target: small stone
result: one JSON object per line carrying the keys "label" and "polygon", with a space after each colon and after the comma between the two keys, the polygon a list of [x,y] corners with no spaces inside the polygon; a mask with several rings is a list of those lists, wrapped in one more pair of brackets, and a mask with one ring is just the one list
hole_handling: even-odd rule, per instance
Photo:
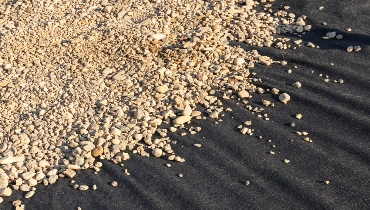
{"label": "small stone", "polygon": [[183,116],[191,116],[192,112],[191,106],[190,105],[186,105],[183,111]]}
{"label": "small stone", "polygon": [[175,125],[181,125],[185,123],[190,121],[191,120],[191,116],[187,116],[189,115],[185,116],[181,116],[176,118],[173,122]]}
{"label": "small stone", "polygon": [[82,191],[85,191],[89,189],[90,188],[86,185],[80,185],[78,189]]}
{"label": "small stone", "polygon": [[353,47],[354,51],[356,51],[357,52],[361,50],[361,47],[359,46],[355,46]]}
{"label": "small stone", "polygon": [[241,98],[249,98],[249,92],[245,90],[242,90],[238,92],[238,96]]}
{"label": "small stone", "polygon": [[16,200],[12,202],[12,205],[16,207],[20,206],[22,203],[20,200]]}
{"label": "small stone", "polygon": [[121,18],[125,16],[127,12],[125,11],[127,10],[122,10],[117,14],[117,18]]}
{"label": "small stone", "polygon": [[352,52],[354,48],[352,47],[354,46],[350,46],[348,47],[347,48],[347,52]]}
{"label": "small stone", "polygon": [[284,159],[284,163],[288,164],[289,162],[290,164],[290,160],[286,159]]}
{"label": "small stone", "polygon": [[219,113],[216,111],[213,112],[208,116],[213,119],[217,119],[219,117]]}
{"label": "small stone", "polygon": [[30,178],[28,181],[28,185],[31,187],[38,185],[37,184],[37,180],[33,178]]}
{"label": "small stone", "polygon": [[114,181],[110,184],[115,187],[119,184],[115,181]]}
{"label": "small stone", "polygon": [[183,176],[183,174],[178,174],[178,175],[181,179]]}
{"label": "small stone", "polygon": [[164,34],[153,34],[151,37],[155,40],[160,40],[166,37],[166,35]]}
{"label": "small stone", "polygon": [[102,155],[103,153],[103,147],[99,146],[95,148],[91,151],[91,155],[94,157],[98,157]]}
{"label": "small stone", "polygon": [[325,180],[324,182],[327,186],[330,182],[328,180]]}
{"label": "small stone", "polygon": [[31,198],[35,193],[35,191],[29,191],[25,196],[26,199]]}
{"label": "small stone", "polygon": [[97,185],[94,184],[92,187],[93,190],[96,190],[97,189]]}
{"label": "small stone", "polygon": [[235,64],[237,65],[241,65],[245,63],[245,62],[244,58],[239,58],[241,57],[237,58],[236,57]]}
{"label": "small stone", "polygon": [[112,11],[113,7],[114,6],[106,6],[105,8],[104,6],[103,12],[108,13],[110,13]]}
{"label": "small stone", "polygon": [[336,34],[336,39],[341,40],[339,39],[343,39],[343,35],[339,34],[337,36]]}
{"label": "small stone", "polygon": [[76,172],[74,170],[70,169],[65,169],[67,170],[63,171],[63,174],[70,178],[73,178],[76,174]]}
{"label": "small stone", "polygon": [[296,114],[296,118],[299,119],[303,118],[302,117],[302,114]]}
{"label": "small stone", "polygon": [[245,185],[250,185],[250,181],[245,181]]}
{"label": "small stone", "polygon": [[285,93],[284,93],[280,95],[279,98],[280,101],[285,104],[289,101],[290,101],[290,97],[289,94]]}
{"label": "small stone", "polygon": [[301,86],[302,86],[300,82],[296,82],[292,84],[292,86],[297,88],[301,88]]}
{"label": "small stone", "polygon": [[121,135],[121,131],[117,128],[113,127],[110,129],[110,134],[116,136],[120,136]]}
{"label": "small stone", "polygon": [[47,179],[49,180],[47,180],[49,184],[53,184],[57,181],[58,177],[58,175],[52,175]]}
{"label": "small stone", "polygon": [[11,188],[7,187],[8,188],[0,188],[0,196],[5,197],[9,196],[13,193],[12,192]]}
{"label": "small stone", "polygon": [[200,148],[201,146],[201,144],[194,144],[194,146]]}
{"label": "small stone", "polygon": [[295,122],[294,122],[290,123],[291,128],[292,127],[295,127],[296,126]]}
{"label": "small stone", "polygon": [[162,150],[158,148],[154,148],[152,151],[153,156],[158,157],[160,157],[162,155],[163,151]]}
{"label": "small stone", "polygon": [[30,190],[30,186],[26,184],[22,184],[21,186],[20,184],[19,190],[25,192],[31,191]]}
{"label": "small stone", "polygon": [[163,86],[158,86],[156,89],[156,91],[160,93],[164,93],[168,91],[168,86],[166,85],[161,85]]}

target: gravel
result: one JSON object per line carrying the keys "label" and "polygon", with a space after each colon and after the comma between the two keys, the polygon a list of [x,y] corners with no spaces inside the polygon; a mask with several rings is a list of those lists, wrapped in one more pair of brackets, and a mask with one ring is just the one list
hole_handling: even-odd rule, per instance
{"label": "gravel", "polygon": [[[237,46],[230,46],[229,41],[241,42],[252,46],[288,49],[298,40],[276,38],[275,34],[288,33],[304,33],[311,29],[304,16],[299,17],[284,10],[270,11],[270,5],[251,0],[241,4],[230,1],[139,1],[129,0],[111,5],[98,1],[83,2],[72,0],[68,1],[24,1],[11,4],[0,3],[1,32],[0,43],[0,87],[1,91],[0,134],[2,141],[0,145],[0,196],[10,196],[13,192],[7,185],[15,181],[17,190],[27,192],[26,198],[32,197],[34,192],[30,189],[38,183],[53,184],[61,177],[74,178],[77,170],[92,168],[97,173],[103,165],[95,159],[106,159],[118,164],[129,159],[132,153],[147,157],[165,157],[170,161],[185,162],[184,158],[177,155],[171,148],[172,141],[163,125],[170,125],[170,132],[182,132],[194,120],[209,117],[218,122],[223,115],[224,108],[220,99],[237,98],[244,103],[256,93],[264,94],[265,90],[253,84],[259,79],[250,77],[250,71],[257,63],[269,66],[275,64],[287,65],[287,61],[276,61],[253,50],[247,51]],[[279,100],[286,104],[291,98],[286,92],[279,96]],[[241,133],[253,135],[253,128],[241,128]],[[200,127],[186,129],[191,135],[201,131]],[[247,104],[246,109],[256,113],[261,111]],[[200,105],[207,109],[206,114],[196,109]],[[88,190],[88,185],[80,185],[77,189]],[[336,37],[336,32],[325,35],[330,38]],[[264,12],[258,12],[257,5],[264,7]],[[358,51],[362,48],[356,45],[352,50]],[[301,83],[297,82],[292,85],[299,88]],[[275,87],[271,93],[280,94]],[[216,96],[215,92],[222,92],[222,97]],[[201,148],[201,143],[193,146]],[[310,42],[307,46],[316,47]],[[264,114],[265,121],[270,119]]]}

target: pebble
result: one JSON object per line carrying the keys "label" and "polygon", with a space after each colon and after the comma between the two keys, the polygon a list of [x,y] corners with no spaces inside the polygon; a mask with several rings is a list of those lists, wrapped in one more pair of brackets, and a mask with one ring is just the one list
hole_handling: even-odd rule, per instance
{"label": "pebble", "polygon": [[88,190],[89,188],[89,186],[85,185],[80,185],[78,188],[79,190],[84,191]]}
{"label": "pebble", "polygon": [[65,175],[69,178],[73,178],[76,174],[76,172],[71,169],[67,169],[62,173]]}
{"label": "pebble", "polygon": [[162,150],[158,148],[154,148],[152,151],[153,156],[158,157],[160,157],[162,155],[163,151]]}
{"label": "pebble", "polygon": [[244,90],[242,90],[238,92],[238,96],[241,98],[249,98],[249,96],[250,96],[248,91]]}
{"label": "pebble", "polygon": [[352,52],[354,48],[352,47],[354,46],[350,46],[348,47],[347,48],[347,52]]}
{"label": "pebble", "polygon": [[292,84],[292,86],[297,88],[301,88],[301,86],[302,86],[300,82],[296,82]]}
{"label": "pebble", "polygon": [[185,116],[181,116],[176,118],[173,123],[176,125],[181,125],[190,121],[191,120],[191,116],[187,115]]}
{"label": "pebble", "polygon": [[239,58],[241,57],[237,58],[236,57],[235,64],[238,65],[243,65],[245,62],[244,58]]}
{"label": "pebble", "polygon": [[8,187],[4,188],[0,188],[0,196],[5,197],[7,197],[11,195],[12,194],[12,190]]}
{"label": "pebble", "polygon": [[114,181],[110,184],[115,187],[119,184],[115,181]]}
{"label": "pebble", "polygon": [[285,104],[289,101],[290,101],[290,97],[289,94],[285,93],[284,93],[280,95],[279,98],[280,101]]}
{"label": "pebble", "polygon": [[302,114],[296,114],[296,118],[299,119],[303,118],[302,117]]}
{"label": "pebble", "polygon": [[361,47],[359,46],[355,46],[354,45],[353,50],[357,52],[361,50]]}
{"label": "pebble", "polygon": [[160,40],[165,38],[167,36],[164,34],[153,34],[152,37],[154,40]]}
{"label": "pebble", "polygon": [[168,91],[168,86],[166,85],[161,85],[163,86],[158,86],[156,89],[156,91],[160,93],[164,93]]}
{"label": "pebble", "polygon": [[26,193],[25,198],[27,199],[32,197],[35,193],[35,191],[28,191],[30,192]]}

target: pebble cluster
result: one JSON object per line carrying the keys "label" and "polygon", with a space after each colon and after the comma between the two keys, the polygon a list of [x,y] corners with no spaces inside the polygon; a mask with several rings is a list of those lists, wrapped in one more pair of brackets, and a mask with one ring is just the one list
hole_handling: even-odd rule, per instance
{"label": "pebble cluster", "polygon": [[[274,61],[269,57],[261,55],[255,50],[249,51],[237,46],[231,46],[228,42],[233,41],[261,47],[291,48],[297,41],[290,43],[288,38],[275,38],[276,33],[304,33],[312,28],[305,23],[305,16],[298,17],[287,11],[289,7],[273,13],[270,3],[260,4],[267,1],[201,0],[124,0],[120,1],[96,0],[47,0],[43,1],[16,1],[0,3],[0,73],[0,196],[10,196],[13,190],[26,191],[25,198],[33,197],[37,184],[53,184],[61,177],[74,178],[78,170],[91,168],[98,172],[102,164],[96,158],[112,160],[116,164],[129,159],[132,152],[146,157],[166,158],[171,161],[184,162],[184,158],[177,156],[171,147],[172,142],[167,133],[186,129],[191,135],[199,132],[202,128],[187,126],[192,120],[210,118],[218,120],[224,110],[221,100],[214,94],[221,91],[223,99],[238,98],[246,104],[253,93],[263,94],[265,90],[254,85],[260,79],[252,78],[249,69],[259,63],[265,65],[277,64],[286,65],[287,61]],[[285,104],[291,99],[287,93],[281,93],[278,99]],[[241,126],[241,133],[252,135],[253,129]],[[264,109],[247,105],[247,109],[259,113]],[[75,185],[79,190],[89,190],[88,185]],[[196,109],[200,105],[206,108],[206,115]],[[271,102],[264,100],[263,105],[274,106]],[[274,88],[271,93],[279,95],[279,90]],[[300,89],[301,84],[297,82],[292,85]],[[267,114],[258,114],[268,120]],[[249,120],[244,126],[252,125]],[[193,146],[201,148],[201,143]],[[117,182],[112,182],[112,186],[117,186]]]}

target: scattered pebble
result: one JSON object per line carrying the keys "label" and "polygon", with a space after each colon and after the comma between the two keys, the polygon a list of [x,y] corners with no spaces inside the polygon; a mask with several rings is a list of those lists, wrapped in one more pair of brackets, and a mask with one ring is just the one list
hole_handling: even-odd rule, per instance
{"label": "scattered pebble", "polygon": [[280,95],[279,98],[280,101],[285,104],[289,101],[290,101],[290,97],[289,94],[285,93],[284,93]]}
{"label": "scattered pebble", "polygon": [[115,181],[114,181],[110,184],[114,187],[115,187],[119,184]]}
{"label": "scattered pebble", "polygon": [[290,164],[290,160],[286,159],[284,159],[284,163],[288,164],[289,162]]}
{"label": "scattered pebble", "polygon": [[300,82],[296,82],[292,84],[292,86],[297,88],[301,88],[301,86],[302,86]]}
{"label": "scattered pebble", "polygon": [[299,113],[294,116],[298,119],[301,119],[302,118],[302,114]]}
{"label": "scattered pebble", "polygon": [[85,185],[79,185],[78,189],[82,191],[85,191],[89,189],[89,186]]}
{"label": "scattered pebble", "polygon": [[178,175],[181,179],[183,176],[183,174],[178,174]]}

